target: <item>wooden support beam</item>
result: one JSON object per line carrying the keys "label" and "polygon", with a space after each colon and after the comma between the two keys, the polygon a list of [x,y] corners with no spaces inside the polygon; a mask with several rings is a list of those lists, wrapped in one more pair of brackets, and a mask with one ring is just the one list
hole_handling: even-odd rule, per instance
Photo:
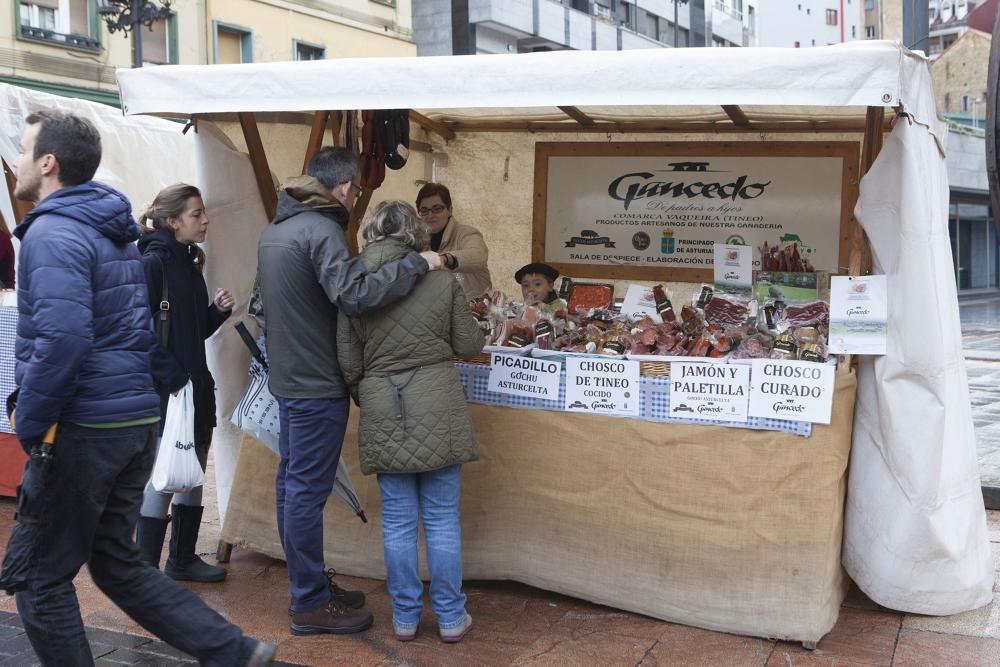
{"label": "wooden support beam", "polygon": [[307,143],[302,169],[302,173],[305,174],[308,163],[319,151],[322,146],[324,136],[330,112],[326,111],[317,111],[314,115],[312,126]]}
{"label": "wooden support beam", "polygon": [[751,123],[741,108],[737,105],[722,105],[722,108],[727,115],[733,122],[734,126],[748,128]]}
{"label": "wooden support beam", "polygon": [[422,127],[426,130],[437,134],[447,140],[453,140],[456,136],[455,132],[449,127],[441,123],[428,118],[415,111],[410,110],[409,115],[411,121]]}
{"label": "wooden support beam", "polygon": [[361,222],[365,215],[375,189],[365,187],[359,194],[350,213],[347,234],[350,252],[353,255],[357,255],[359,250],[358,245],[358,234]]}
{"label": "wooden support beam", "polygon": [[230,562],[231,556],[233,549],[233,544],[220,540],[217,547],[216,562],[225,564]]}
{"label": "wooden support beam", "polygon": [[339,111],[330,111],[329,124],[332,138],[331,145],[336,146],[341,146],[340,139],[341,126],[343,117],[343,112]]}
{"label": "wooden support beam", "polygon": [[574,106],[559,106],[558,108],[569,116],[582,126],[587,127],[593,126],[596,122],[591,118]]}
{"label": "wooden support beam", "polygon": [[268,220],[273,219],[276,213],[277,199],[277,193],[273,182],[254,113],[250,112],[240,112],[238,116],[248,149],[252,167]]}
{"label": "wooden support beam", "polygon": [[529,132],[618,134],[623,133],[741,133],[751,132],[792,133],[854,132],[865,130],[865,122],[861,120],[823,120],[756,121],[749,127],[736,126],[731,120],[699,121],[644,120],[630,121],[596,121],[590,126],[582,126],[576,123],[564,121],[531,121],[521,120],[499,121],[471,121],[451,122],[446,126],[455,132]]}
{"label": "wooden support beam", "polygon": [[34,208],[33,203],[17,199],[13,196],[17,185],[17,180],[13,168],[8,165],[5,161],[0,161],[2,166],[10,200],[15,216],[15,220],[11,221],[7,221],[10,233],[14,231],[14,227],[16,227],[28,212]]}

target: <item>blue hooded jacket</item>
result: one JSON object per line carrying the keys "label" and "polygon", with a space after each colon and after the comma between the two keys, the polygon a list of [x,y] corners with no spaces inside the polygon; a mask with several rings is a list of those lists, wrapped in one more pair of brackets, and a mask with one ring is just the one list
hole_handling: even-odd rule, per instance
{"label": "blue hooded jacket", "polygon": [[17,285],[19,314],[15,355],[17,360],[16,381],[19,390],[16,419],[17,436],[26,451],[39,442],[51,425],[60,421],[82,424],[105,424],[159,416],[159,398],[154,391],[150,367],[156,341],[148,305],[147,288],[139,252],[134,243],[140,234],[126,196],[106,185],[92,181],[53,192],[35,207],[13,233],[22,241]]}

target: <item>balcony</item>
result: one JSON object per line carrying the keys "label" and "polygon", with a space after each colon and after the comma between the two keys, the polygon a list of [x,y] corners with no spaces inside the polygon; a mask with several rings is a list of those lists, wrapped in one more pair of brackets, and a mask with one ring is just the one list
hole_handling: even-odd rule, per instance
{"label": "balcony", "polygon": [[101,47],[100,40],[92,37],[70,33],[66,34],[43,28],[21,25],[20,28],[20,36],[25,39],[50,43],[94,51],[99,51]]}
{"label": "balcony", "polygon": [[744,30],[742,14],[718,0],[712,5],[712,32],[714,37],[720,38],[739,46],[744,45]]}

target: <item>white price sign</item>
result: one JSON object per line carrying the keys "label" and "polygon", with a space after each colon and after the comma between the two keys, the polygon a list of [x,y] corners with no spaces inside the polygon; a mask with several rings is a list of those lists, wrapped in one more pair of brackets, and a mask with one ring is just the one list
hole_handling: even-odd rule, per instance
{"label": "white price sign", "polygon": [[571,412],[585,412],[593,414],[606,414],[636,416],[640,415],[640,367],[639,362],[611,359],[570,357],[565,360],[567,365],[565,409]]}
{"label": "white price sign", "polygon": [[749,414],[754,417],[830,424],[836,367],[832,365],[803,361],[783,361],[767,359],[754,359],[752,367]]}
{"label": "white price sign", "polygon": [[516,355],[493,352],[491,356],[491,366],[487,389],[492,392],[550,400],[558,400],[559,393],[561,366],[558,361],[551,361]]}
{"label": "white price sign", "polygon": [[750,376],[750,367],[745,365],[696,362],[671,362],[670,417],[706,419],[714,421],[746,423],[748,417],[748,407]]}

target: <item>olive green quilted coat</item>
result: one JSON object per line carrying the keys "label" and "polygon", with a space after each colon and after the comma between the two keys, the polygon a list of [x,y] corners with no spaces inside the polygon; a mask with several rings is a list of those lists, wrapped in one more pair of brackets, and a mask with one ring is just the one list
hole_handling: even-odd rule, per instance
{"label": "olive green quilted coat", "polygon": [[[360,464],[363,474],[429,471],[478,459],[478,448],[463,389],[453,363],[453,354],[468,359],[482,352],[484,338],[466,302],[462,288],[449,272],[439,271],[426,274],[408,296],[369,315],[351,318],[340,312],[337,329],[337,347],[341,371],[361,409],[359,433]],[[369,273],[411,251],[409,247],[396,239],[388,238],[368,244],[360,255]]]}

